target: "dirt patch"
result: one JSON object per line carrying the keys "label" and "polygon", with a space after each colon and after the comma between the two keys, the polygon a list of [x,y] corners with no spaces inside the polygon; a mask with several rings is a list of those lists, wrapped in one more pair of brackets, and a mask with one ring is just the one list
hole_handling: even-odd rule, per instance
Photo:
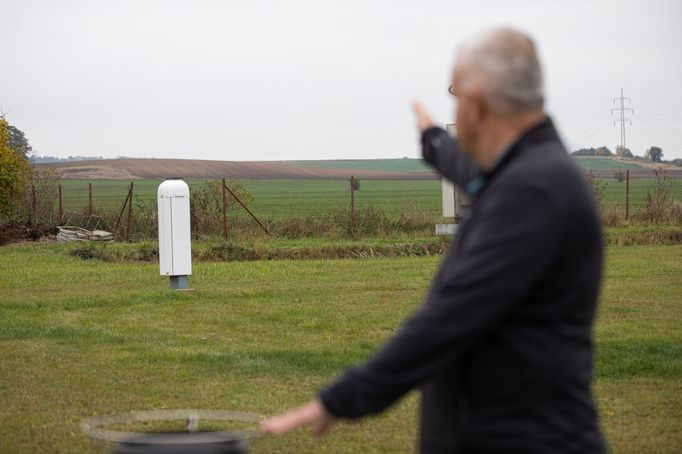
{"label": "dirt patch", "polygon": [[59,170],[65,179],[161,179],[177,177],[188,179],[213,179],[218,178],[241,179],[348,179],[352,175],[360,179],[437,179],[436,173],[428,171],[406,172],[392,172],[356,169],[333,169],[276,162],[246,162],[172,159],[114,159],[108,160],[69,162],[38,164],[37,167],[51,167]]}
{"label": "dirt patch", "polygon": [[612,160],[626,164],[634,164],[651,170],[658,169],[663,169],[669,171],[682,171],[680,167],[665,163],[656,163],[648,161],[644,161],[634,160],[626,158],[616,157],[611,157]]}
{"label": "dirt patch", "polygon": [[64,178],[83,179],[95,180],[98,179],[135,179],[135,176],[131,174],[128,170],[121,168],[113,167],[109,165],[100,165],[95,164],[91,165],[77,165],[64,168],[60,168]]}

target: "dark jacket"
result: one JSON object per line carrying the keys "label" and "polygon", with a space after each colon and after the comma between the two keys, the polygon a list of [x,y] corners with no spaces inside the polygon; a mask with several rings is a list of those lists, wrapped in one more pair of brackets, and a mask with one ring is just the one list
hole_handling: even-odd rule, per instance
{"label": "dark jacket", "polygon": [[602,239],[598,211],[584,175],[566,152],[549,118],[517,139],[491,172],[484,173],[460,150],[456,142],[443,129],[431,128],[422,135],[424,158],[444,176],[472,194],[471,212],[459,229],[433,281],[424,305],[412,315],[390,340],[363,365],[348,370],[336,381],[319,394],[326,408],[336,416],[352,418],[380,412],[416,386],[422,388],[421,452],[592,453],[605,451],[591,390],[593,354],[592,329],[602,269]]}

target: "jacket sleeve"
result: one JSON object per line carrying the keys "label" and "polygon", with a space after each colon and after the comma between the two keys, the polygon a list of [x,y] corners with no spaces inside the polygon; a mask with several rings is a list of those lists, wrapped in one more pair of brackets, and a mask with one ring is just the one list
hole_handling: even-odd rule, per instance
{"label": "jacket sleeve", "polygon": [[481,174],[481,170],[475,162],[465,154],[461,150],[456,139],[452,138],[444,129],[433,127],[423,131],[421,139],[423,159],[432,166],[438,173],[458,186],[464,189],[469,182]]}
{"label": "jacket sleeve", "polygon": [[410,390],[441,370],[468,351],[497,326],[524,298],[542,277],[558,254],[561,224],[557,211],[546,195],[531,189],[509,189],[497,197],[497,202],[488,205],[488,213],[478,213],[479,221],[468,231],[455,260],[445,260],[424,305],[412,315],[389,341],[363,365],[346,370],[337,380],[320,392],[321,401],[331,413],[340,417],[355,418],[382,411]]}

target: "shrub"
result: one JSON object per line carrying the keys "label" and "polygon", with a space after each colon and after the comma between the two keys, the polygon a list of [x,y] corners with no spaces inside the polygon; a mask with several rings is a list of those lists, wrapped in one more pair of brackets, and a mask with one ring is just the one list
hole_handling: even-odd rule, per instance
{"label": "shrub", "polygon": [[393,230],[391,221],[384,211],[372,207],[368,207],[356,211],[356,216],[355,235],[364,236],[381,236],[386,234]]}
{"label": "shrub", "polygon": [[614,227],[619,226],[623,224],[625,220],[625,215],[624,208],[620,206],[616,205],[610,205],[601,209],[601,214],[602,222],[605,227]]}
{"label": "shrub", "polygon": [[673,197],[672,183],[671,179],[667,175],[666,171],[661,169],[653,170],[656,178],[654,189],[648,189],[644,208],[637,214],[641,219],[649,222],[658,223],[669,220],[675,216],[676,208],[676,204]]}
{"label": "shrub", "polygon": [[[190,198],[191,223],[194,234],[207,234],[218,232],[222,229],[223,210],[222,189],[222,181],[215,180],[205,181],[203,186],[192,190]],[[227,180],[226,185],[243,204],[248,207],[252,202],[254,198],[252,194],[245,190],[243,186],[238,182],[233,180]],[[239,210],[243,210],[235,198],[228,192],[227,197],[228,217],[232,218],[234,214]]]}
{"label": "shrub", "polygon": [[30,184],[31,170],[27,159],[22,156],[10,147],[10,141],[9,126],[6,120],[0,116],[0,225],[13,221],[25,219],[27,212],[27,207],[25,204],[26,196],[29,192]]}
{"label": "shrub", "polygon": [[591,187],[596,200],[601,209],[602,205],[606,184],[603,180],[597,178],[596,174],[594,170],[590,170],[586,175],[587,180]]}
{"label": "shrub", "polygon": [[401,212],[399,217],[394,223],[394,229],[398,232],[418,232],[426,234],[432,233],[435,225],[440,219],[427,211],[423,209],[415,208],[411,208]]}
{"label": "shrub", "polygon": [[319,237],[338,238],[351,236],[351,212],[347,209],[333,209],[326,212],[310,215],[303,215],[274,221],[270,224],[272,234],[277,237],[294,238]]}
{"label": "shrub", "polygon": [[[32,184],[35,189],[36,197],[36,210],[30,214],[31,226],[42,234],[52,232],[60,222],[58,210],[55,202],[58,198],[59,185],[61,181],[61,174],[57,169],[49,168],[39,168],[32,171]],[[26,201],[26,206],[32,206],[32,202],[30,199]],[[27,194],[27,197],[32,197],[32,194]]]}

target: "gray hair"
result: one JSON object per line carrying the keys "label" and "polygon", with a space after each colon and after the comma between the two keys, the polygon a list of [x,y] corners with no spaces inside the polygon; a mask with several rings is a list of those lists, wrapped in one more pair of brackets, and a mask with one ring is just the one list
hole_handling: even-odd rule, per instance
{"label": "gray hair", "polygon": [[533,41],[524,33],[508,28],[497,28],[480,34],[460,48],[458,63],[465,68],[466,78],[473,76],[477,81],[490,108],[498,114],[514,114],[534,110],[542,109],[544,103],[542,70]]}

